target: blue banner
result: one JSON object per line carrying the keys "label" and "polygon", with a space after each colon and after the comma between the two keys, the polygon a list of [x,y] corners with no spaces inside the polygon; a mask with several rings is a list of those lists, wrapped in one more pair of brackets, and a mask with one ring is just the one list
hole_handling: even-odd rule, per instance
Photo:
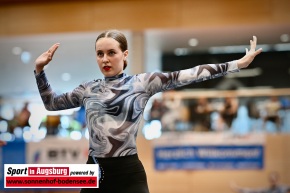
{"label": "blue banner", "polygon": [[201,145],[197,146],[168,146],[164,147],[160,146],[154,148],[155,169],[159,170],[174,169],[262,169],[264,165],[263,158],[264,160],[264,147],[261,145]]}

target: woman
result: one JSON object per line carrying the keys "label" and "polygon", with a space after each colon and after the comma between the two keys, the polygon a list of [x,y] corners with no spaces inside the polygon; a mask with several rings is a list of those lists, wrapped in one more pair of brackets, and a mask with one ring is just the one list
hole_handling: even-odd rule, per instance
{"label": "woman", "polygon": [[256,50],[256,36],[251,42],[251,47],[244,57],[238,60],[220,64],[210,64],[198,66],[190,69],[178,71],[170,73],[146,73],[130,76],[123,73],[127,65],[128,50],[126,37],[119,30],[110,30],[102,33],[98,36],[95,43],[96,59],[100,70],[105,78],[86,82],[80,85],[72,91],[58,96],[52,89],[43,70],[46,65],[51,61],[55,52],[60,44],[56,43],[50,49],[39,56],[35,62],[35,75],[39,91],[46,109],[53,111],[84,106],[86,110],[86,120],[89,131],[89,155],[87,163],[90,164],[98,163],[102,172],[99,184],[99,189],[82,189],[80,193],[93,192],[102,192],[147,193],[149,192],[147,183],[146,174],[137,154],[136,143],[137,132],[141,121],[144,108],[149,98],[156,93],[171,89],[203,80],[214,78],[224,75],[228,72],[237,72],[239,69],[247,67],[252,61],[262,50]]}

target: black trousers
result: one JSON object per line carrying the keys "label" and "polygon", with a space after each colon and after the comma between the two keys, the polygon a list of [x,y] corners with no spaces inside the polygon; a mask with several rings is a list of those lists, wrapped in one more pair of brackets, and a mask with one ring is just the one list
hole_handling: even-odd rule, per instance
{"label": "black trousers", "polygon": [[89,156],[88,159],[87,164],[99,164],[100,168],[99,181],[99,188],[82,188],[80,193],[149,193],[146,174],[143,165],[139,159],[137,154],[134,155],[117,157],[103,158],[98,158]]}

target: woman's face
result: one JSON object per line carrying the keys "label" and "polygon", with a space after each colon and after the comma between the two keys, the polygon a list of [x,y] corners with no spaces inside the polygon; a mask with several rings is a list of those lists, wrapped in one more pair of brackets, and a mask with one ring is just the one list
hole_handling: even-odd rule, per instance
{"label": "woman's face", "polygon": [[104,75],[105,77],[109,77],[117,75],[123,73],[124,61],[126,58],[128,54],[128,50],[124,51],[124,52],[120,49],[119,42],[112,38],[108,38],[107,37],[99,39],[96,43],[96,56],[97,62],[101,71]]}

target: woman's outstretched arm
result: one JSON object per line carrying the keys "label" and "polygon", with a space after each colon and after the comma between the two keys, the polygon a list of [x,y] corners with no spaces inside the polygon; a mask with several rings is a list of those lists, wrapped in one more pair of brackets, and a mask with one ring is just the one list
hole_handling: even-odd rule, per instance
{"label": "woman's outstretched arm", "polygon": [[246,49],[246,55],[240,59],[228,62],[217,64],[205,64],[196,66],[192,68],[178,71],[165,73],[160,72],[140,74],[139,77],[144,84],[146,92],[152,95],[158,92],[162,92],[163,91],[172,89],[190,84],[196,83],[207,80],[223,76],[229,73],[238,72],[242,68],[246,68],[253,61],[256,56],[262,52],[261,48],[256,51],[257,39],[254,35],[252,40],[250,40],[250,50]]}

